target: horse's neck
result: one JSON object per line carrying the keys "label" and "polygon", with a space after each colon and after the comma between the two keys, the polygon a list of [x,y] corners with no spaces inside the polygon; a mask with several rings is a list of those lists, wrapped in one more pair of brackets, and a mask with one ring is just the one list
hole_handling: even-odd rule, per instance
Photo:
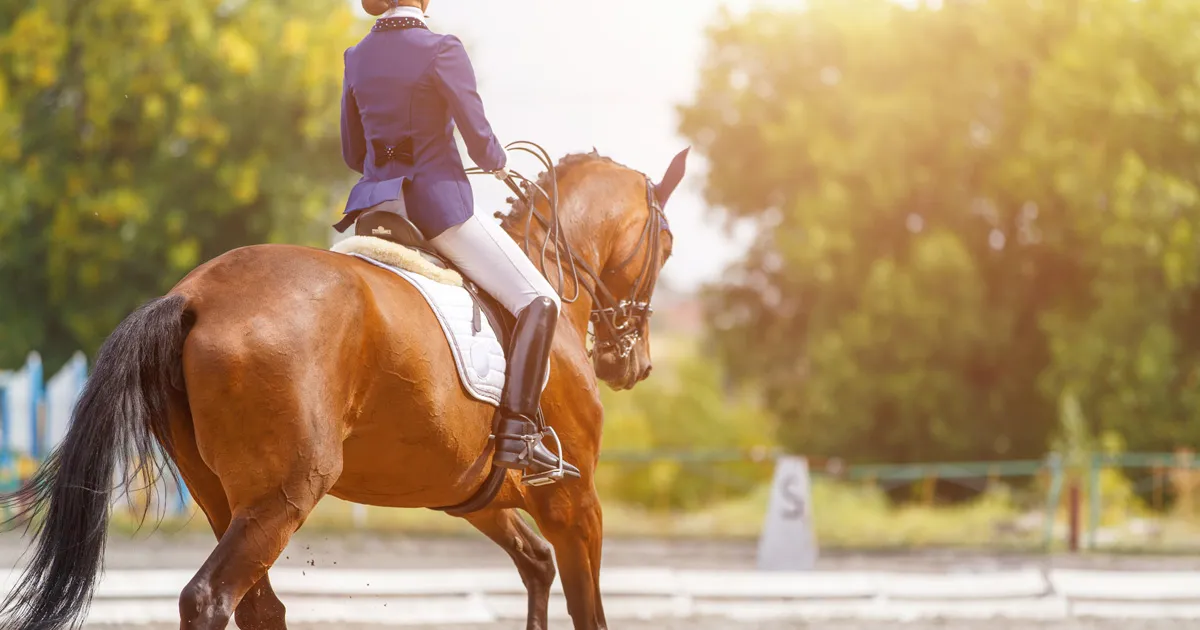
{"label": "horse's neck", "polygon": [[[535,218],[530,225],[531,234],[528,241],[523,233],[509,233],[522,246],[528,243],[527,253],[533,262],[559,294],[563,301],[563,315],[580,334],[581,338],[586,338],[588,324],[594,304],[591,296],[594,280],[584,271],[585,267],[599,274],[603,268],[602,253],[608,250],[607,243],[602,242],[608,232],[601,217],[587,217],[585,213],[563,214],[560,226],[574,258],[581,263],[573,266],[561,243],[557,250],[552,242],[549,247],[544,247],[549,234]],[[538,208],[541,216],[549,218],[544,208]]]}

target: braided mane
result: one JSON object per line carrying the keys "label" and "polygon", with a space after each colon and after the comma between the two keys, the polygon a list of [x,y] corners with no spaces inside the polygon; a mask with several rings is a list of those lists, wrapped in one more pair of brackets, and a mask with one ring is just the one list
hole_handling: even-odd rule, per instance
{"label": "braided mane", "polygon": [[[623,168],[629,168],[616,161],[593,150],[592,152],[567,154],[555,165],[555,171],[559,179],[563,178],[575,168],[585,164],[600,162],[611,164]],[[517,198],[511,198],[509,213],[495,212],[496,217],[501,219],[501,226],[511,234],[517,234],[523,229],[531,209],[526,203]],[[549,171],[542,171],[536,179],[537,186],[551,195],[554,184]]]}

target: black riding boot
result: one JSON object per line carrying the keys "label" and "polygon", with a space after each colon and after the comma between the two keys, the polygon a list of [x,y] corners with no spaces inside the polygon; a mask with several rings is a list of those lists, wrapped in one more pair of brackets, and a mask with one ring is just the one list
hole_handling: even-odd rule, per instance
{"label": "black riding boot", "polygon": [[[541,475],[555,472],[559,468],[560,458],[542,443],[545,430],[538,412],[542,388],[547,376],[548,362],[558,313],[556,305],[548,298],[538,298],[521,311],[515,324],[510,351],[507,360],[506,383],[502,397],[496,435],[495,465],[505,468],[525,470],[526,475]],[[562,461],[563,474],[580,477],[578,469]],[[552,483],[558,479],[555,475],[547,475],[540,483]]]}

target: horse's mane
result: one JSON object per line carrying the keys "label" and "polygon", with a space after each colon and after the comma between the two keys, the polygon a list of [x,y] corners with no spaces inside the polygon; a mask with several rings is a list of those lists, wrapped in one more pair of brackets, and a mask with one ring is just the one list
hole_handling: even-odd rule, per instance
{"label": "horse's mane", "polygon": [[[570,153],[561,158],[554,168],[559,179],[563,179],[570,172],[581,165],[599,162],[610,164],[623,168],[630,168],[618,162],[593,150],[592,152]],[[509,212],[497,212],[496,216],[501,219],[501,226],[510,233],[519,233],[523,228],[532,209],[527,203],[518,198],[511,198]],[[551,194],[553,185],[550,171],[544,171],[538,174],[536,181],[537,186]]]}

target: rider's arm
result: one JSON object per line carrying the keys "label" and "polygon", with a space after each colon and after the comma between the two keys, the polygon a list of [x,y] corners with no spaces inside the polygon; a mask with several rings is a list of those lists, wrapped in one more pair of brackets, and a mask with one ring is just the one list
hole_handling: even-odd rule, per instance
{"label": "rider's arm", "polygon": [[478,94],[475,73],[462,42],[455,36],[445,36],[433,64],[438,89],[449,105],[456,124],[466,143],[469,155],[476,165],[486,171],[498,171],[506,166],[507,158],[505,151],[495,136],[485,115],[482,100]]}
{"label": "rider's arm", "polygon": [[341,140],[343,156],[346,163],[350,168],[360,173],[363,171],[367,150],[365,135],[358,106],[351,87],[347,73],[344,81],[341,108]]}

